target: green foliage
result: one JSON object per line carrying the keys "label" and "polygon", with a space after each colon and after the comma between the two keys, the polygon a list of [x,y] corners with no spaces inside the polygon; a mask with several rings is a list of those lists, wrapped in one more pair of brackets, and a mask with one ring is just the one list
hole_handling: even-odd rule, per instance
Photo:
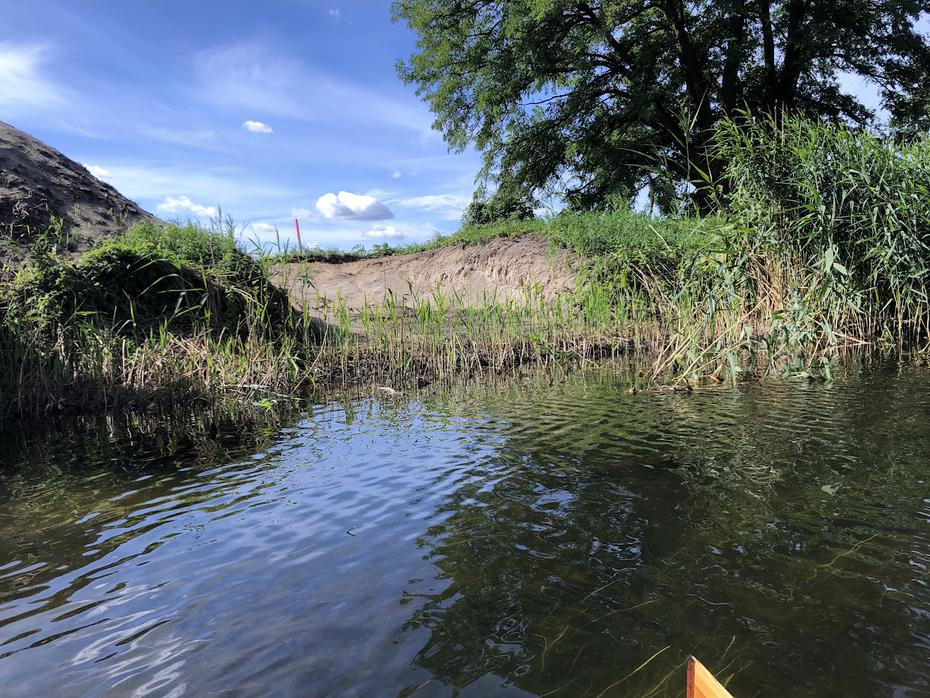
{"label": "green foliage", "polygon": [[902,340],[926,332],[930,283],[930,136],[903,143],[846,128],[799,119],[786,119],[781,122],[745,116],[720,123],[715,143],[720,159],[729,163],[725,174],[731,188],[725,205],[742,225],[753,230],[753,243],[773,249],[780,258],[792,261],[802,272],[818,279],[809,283],[852,310],[895,320],[893,334]]}
{"label": "green foliage", "polygon": [[534,218],[535,199],[532,194],[506,183],[495,191],[493,195],[486,197],[483,186],[478,189],[463,216],[462,220],[463,226],[476,226],[492,224],[504,221],[524,221]]}
{"label": "green foliage", "polygon": [[416,52],[398,67],[402,78],[415,85],[436,116],[436,125],[452,148],[461,149],[472,143],[485,155],[485,176],[502,188],[533,194],[551,188],[575,209],[599,208],[616,194],[629,200],[652,179],[656,167],[672,185],[661,183],[659,203],[680,183],[702,184],[724,167],[711,150],[714,123],[742,107],[758,113],[801,114],[838,122],[870,124],[875,116],[856,96],[842,89],[841,72],[858,73],[876,86],[896,128],[927,128],[930,99],[930,43],[913,25],[926,9],[925,0],[850,0],[840,3],[806,2],[802,0],[716,0],[699,4],[668,0],[648,4],[639,0],[480,0],[394,0],[395,18],[405,21],[418,36]]}
{"label": "green foliage", "polygon": [[31,322],[42,328],[62,327],[75,323],[101,326],[128,336],[143,335],[160,328],[179,330],[205,326],[215,330],[236,330],[251,304],[267,305],[271,317],[282,320],[288,309],[286,295],[270,285],[261,264],[236,248],[232,239],[224,235],[204,231],[191,226],[160,226],[147,222],[136,225],[125,234],[86,253],[75,262],[62,260],[44,251],[39,252],[19,271],[8,292],[9,311],[22,322]]}
{"label": "green foliage", "polygon": [[308,377],[299,367],[311,357],[320,337],[311,317],[293,310],[285,292],[270,283],[261,262],[239,251],[228,236],[191,227],[141,225],[72,261],[58,258],[52,248],[40,247],[12,281],[0,285],[0,413],[11,408],[25,413],[72,408],[83,409],[124,402],[149,404],[158,394],[171,401],[204,396],[214,382],[234,390],[236,385],[302,386]]}
{"label": "green foliage", "polygon": [[119,387],[198,385],[200,390],[240,390],[251,384],[287,394],[317,382],[344,384],[367,377],[401,377],[414,381],[511,368],[526,360],[559,365],[625,352],[639,355],[647,381],[735,380],[774,373],[829,380],[838,355],[851,347],[924,350],[930,340],[930,136],[899,143],[865,132],[798,118],[753,118],[744,114],[717,124],[712,156],[725,164],[726,187],[707,188],[707,199],[719,206],[717,216],[655,216],[633,211],[615,197],[599,210],[567,210],[546,220],[505,217],[485,225],[470,225],[421,245],[338,253],[343,261],[535,233],[576,254],[578,288],[553,298],[529,282],[522,297],[491,291],[477,304],[444,287],[420,297],[412,286],[402,299],[390,294],[354,311],[339,297],[308,301],[300,312],[291,309],[285,294],[268,283],[269,260],[257,260],[239,251],[230,237],[190,228],[141,225],[72,263],[57,258],[54,245],[45,245],[0,296],[0,395],[22,407],[25,395],[53,394],[73,385],[102,386],[106,396]]}
{"label": "green foliage", "polygon": [[142,256],[155,256],[193,267],[207,267],[213,269],[233,268],[244,256],[236,246],[234,238],[228,234],[207,231],[192,224],[183,225],[166,225],[145,221],[132,226],[121,236],[86,254],[85,259],[93,259],[95,255],[114,249],[126,250]]}
{"label": "green foliage", "polygon": [[652,264],[656,260],[686,259],[696,254],[705,254],[719,245],[718,239],[723,222],[715,218],[676,218],[654,217],[624,208],[618,208],[610,211],[581,213],[566,212],[554,218],[549,226],[548,237],[557,244],[575,251],[584,258],[611,256],[642,264]]}

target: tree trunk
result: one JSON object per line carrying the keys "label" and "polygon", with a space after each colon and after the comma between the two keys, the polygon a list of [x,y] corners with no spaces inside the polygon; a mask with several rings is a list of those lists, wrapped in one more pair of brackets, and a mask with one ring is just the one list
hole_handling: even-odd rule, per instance
{"label": "tree trunk", "polygon": [[675,37],[680,66],[685,77],[686,88],[691,104],[694,128],[686,133],[687,143],[681,143],[682,154],[685,177],[696,189],[691,198],[701,213],[709,213],[713,207],[707,191],[708,182],[702,171],[713,178],[709,148],[714,121],[711,98],[704,72],[704,61],[698,54],[693,45],[685,22],[684,11],[678,0],[664,0],[663,7],[670,27]]}
{"label": "tree trunk", "polygon": [[795,107],[797,92],[797,87],[803,67],[804,40],[805,41],[803,22],[807,8],[805,0],[792,0],[788,7],[788,19],[782,73],[777,89],[778,104],[786,111],[790,111]]}
{"label": "tree trunk", "polygon": [[729,33],[726,49],[726,58],[722,73],[720,98],[722,110],[726,114],[731,113],[737,105],[736,103],[738,91],[739,69],[742,57],[746,22],[745,6],[741,4],[738,10],[730,15],[728,25]]}
{"label": "tree trunk", "polygon": [[775,45],[772,25],[771,21],[770,0],[758,0],[762,36],[763,40],[763,58],[765,74],[766,94],[766,106],[770,111],[774,111],[777,101],[776,95],[778,88],[777,70],[775,60]]}

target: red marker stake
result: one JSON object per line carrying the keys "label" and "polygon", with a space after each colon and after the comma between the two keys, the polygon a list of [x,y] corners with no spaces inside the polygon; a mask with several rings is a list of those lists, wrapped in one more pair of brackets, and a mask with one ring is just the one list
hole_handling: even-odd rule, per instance
{"label": "red marker stake", "polygon": [[299,223],[299,219],[295,217],[295,226],[298,242],[299,250],[302,254],[302,245],[300,229]]}

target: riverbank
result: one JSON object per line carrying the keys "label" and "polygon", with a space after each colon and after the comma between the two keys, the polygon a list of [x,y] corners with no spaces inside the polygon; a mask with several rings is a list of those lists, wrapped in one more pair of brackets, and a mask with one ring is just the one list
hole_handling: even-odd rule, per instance
{"label": "riverbank", "polygon": [[548,220],[514,221],[463,230],[412,249],[377,249],[380,256],[324,262],[319,258],[250,257],[237,247],[232,233],[144,222],[75,259],[63,258],[53,244],[35,244],[28,262],[2,287],[0,410],[22,415],[229,399],[260,403],[364,383],[394,388],[446,379],[510,371],[527,364],[567,366],[622,354],[634,355],[643,367],[641,383],[678,386],[779,375],[831,378],[834,362],[845,353],[882,349],[902,355],[922,351],[930,334],[930,138],[903,146],[836,127],[787,120],[779,125],[762,120],[722,126],[717,144],[730,167],[716,216],[652,216],[618,207],[596,212],[564,212]]}

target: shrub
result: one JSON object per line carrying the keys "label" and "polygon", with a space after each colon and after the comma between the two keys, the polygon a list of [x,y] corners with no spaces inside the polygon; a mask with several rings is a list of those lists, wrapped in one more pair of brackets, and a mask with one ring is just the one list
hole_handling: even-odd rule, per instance
{"label": "shrub", "polygon": [[259,321],[270,326],[284,321],[289,309],[286,294],[270,284],[262,267],[256,260],[241,252],[227,236],[203,231],[194,227],[159,226],[142,222],[125,234],[85,254],[74,263],[43,253],[37,254],[18,274],[11,286],[11,311],[44,327],[81,322],[106,327],[124,335],[143,335],[162,328],[177,331],[203,327],[215,330],[242,330],[246,321]]}

